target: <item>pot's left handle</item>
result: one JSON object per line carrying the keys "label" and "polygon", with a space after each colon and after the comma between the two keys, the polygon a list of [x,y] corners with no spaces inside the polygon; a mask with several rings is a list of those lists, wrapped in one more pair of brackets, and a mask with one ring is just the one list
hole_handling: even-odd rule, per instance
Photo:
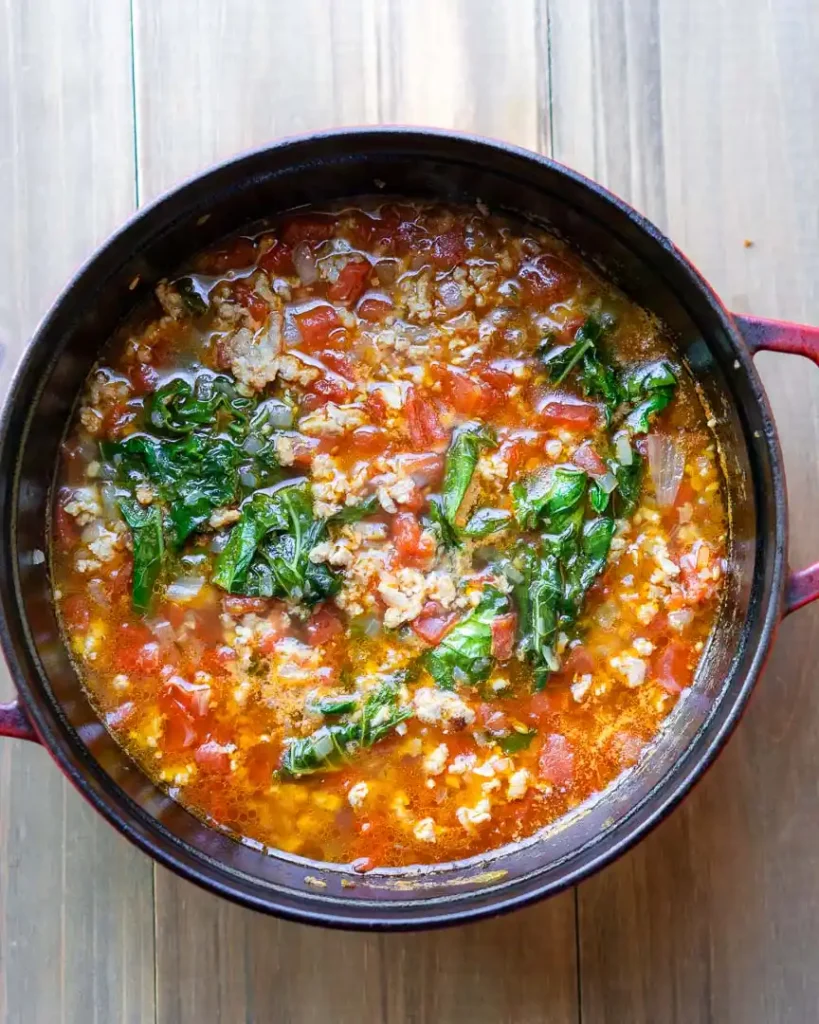
{"label": "pot's left handle", "polygon": [[7,703],[0,703],[0,736],[6,736],[38,742],[38,738],[29,720],[18,701]]}
{"label": "pot's left handle", "polygon": [[[763,350],[804,356],[819,365],[819,328],[779,321],[735,315],[734,319],[752,354]],[[819,561],[806,568],[790,573],[785,595],[785,615],[819,598]]]}

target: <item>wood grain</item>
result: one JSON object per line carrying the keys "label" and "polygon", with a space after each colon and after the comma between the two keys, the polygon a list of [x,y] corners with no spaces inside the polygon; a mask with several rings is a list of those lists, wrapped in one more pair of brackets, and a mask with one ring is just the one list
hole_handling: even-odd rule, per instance
{"label": "wood grain", "polygon": [[[187,5],[136,3],[137,147],[141,198],[148,198],[199,167],[282,134],[335,124],[377,122],[427,123],[496,135],[533,147],[544,146],[548,135],[545,69],[545,21],[534,3],[518,0],[502,6],[488,0],[326,3],[309,1],[299,4],[252,5],[241,2]],[[158,1021],[178,1023],[206,1020],[393,1021],[575,1021],[576,1007],[574,903],[572,894],[503,921],[428,936],[341,936],[265,919],[217,901],[162,871],[156,872]],[[274,65],[251,77],[214,71],[243,65],[258,69],[271,59],[270,40],[279,40]],[[182,32],[187,45],[176,45]]]}
{"label": "wood grain", "polygon": [[[818,7],[808,0],[772,4],[730,0],[679,3],[554,1],[550,7],[555,155],[608,185],[660,223],[710,278],[731,308],[742,311],[819,323],[819,183],[815,170],[819,156]],[[816,955],[819,933],[819,827],[815,805],[819,755],[819,699],[813,684],[819,645],[819,613],[809,608],[784,624],[773,656],[747,714],[723,757],[680,811],[629,856],[580,888],[581,990],[582,1019],[589,1022],[806,1021],[819,1017],[819,983]],[[758,360],[780,428],[789,474],[793,565],[803,564],[819,556],[819,471],[816,460],[819,373],[801,360],[766,355]]]}
{"label": "wood grain", "polygon": [[[39,0],[19,4],[8,1],[0,9],[0,191],[4,198],[3,229],[0,233],[0,341],[4,348],[0,385],[2,392],[28,335],[75,267],[133,208],[134,180],[128,2]],[[149,863],[106,825],[64,781],[46,753],[32,744],[5,740],[0,743],[0,1017],[7,1024],[54,1024],[59,1021],[142,1024],[153,1020],[153,971],[152,873]],[[12,690],[4,664],[0,678],[3,697]]]}

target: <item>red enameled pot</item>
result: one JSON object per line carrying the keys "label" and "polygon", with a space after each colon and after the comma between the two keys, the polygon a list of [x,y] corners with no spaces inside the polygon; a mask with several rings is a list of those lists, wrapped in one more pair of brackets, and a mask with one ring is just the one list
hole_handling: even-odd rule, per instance
{"label": "red enameled pot", "polygon": [[[729,315],[712,289],[670,241],[626,204],[596,184],[546,158],[499,143],[438,131],[395,128],[334,131],[285,141],[226,163],[183,185],[141,211],[91,258],[58,299],[31,340],[9,390],[0,425],[0,634],[19,700],[0,707],[0,734],[39,741],[86,798],[131,841],[186,878],[245,905],[302,921],[341,927],[407,929],[461,922],[520,906],[579,881],[624,851],[667,814],[709,765],[737,722],[763,665],[781,617],[819,596],[819,564],[792,574],[787,567],[787,504],[781,451],[771,412],[752,357],[763,348],[819,360],[819,329]],[[634,769],[581,812],[528,840],[472,860],[425,868],[376,870],[362,877],[339,865],[320,864],[242,845],[202,824],[149,781],[112,739],[90,708],[61,639],[51,600],[47,551],[50,502],[58,449],[80,388],[102,345],[122,318],[185,258],[256,219],[296,206],[379,192],[454,201],[480,199],[493,209],[515,213],[552,227],[635,300],[664,321],[712,407],[725,460],[725,486],[731,509],[730,568],[721,614],[692,689],[677,705],[660,737]]]}

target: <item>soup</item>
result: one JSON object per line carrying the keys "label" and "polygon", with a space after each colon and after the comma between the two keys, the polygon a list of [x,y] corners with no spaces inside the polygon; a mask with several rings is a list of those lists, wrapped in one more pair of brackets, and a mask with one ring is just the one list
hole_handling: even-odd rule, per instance
{"label": "soup", "polygon": [[108,729],[149,776],[207,823],[255,845],[359,868],[429,863],[479,854],[531,835],[599,792],[635,763],[692,681],[716,615],[725,564],[726,522],[717,452],[697,390],[656,322],[593,272],[568,246],[535,226],[495,217],[482,207],[456,208],[400,200],[290,215],[202,254],[156,290],[157,306],[114,337],[91,374],[64,444],[53,517],[52,567],[57,608],[83,684]]}

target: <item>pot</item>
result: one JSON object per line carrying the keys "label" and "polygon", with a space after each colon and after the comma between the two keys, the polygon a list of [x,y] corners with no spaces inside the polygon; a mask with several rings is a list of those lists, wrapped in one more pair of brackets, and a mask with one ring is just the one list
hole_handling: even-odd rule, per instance
{"label": "pot", "polygon": [[[659,231],[613,194],[549,159],[499,143],[438,131],[378,127],[325,133],[285,141],[226,163],[181,186],[140,212],[90,259],[58,299],[35,334],[10,387],[0,427],[0,633],[19,699],[0,708],[0,734],[40,741],[73,784],[126,837],[179,874],[241,904],[297,920],[341,927],[403,929],[457,923],[517,907],[576,883],[620,854],[663,818],[711,763],[738,720],[764,663],[781,617],[819,596],[819,564],[792,575],[787,568],[787,504],[781,451],[770,408],[751,356],[761,349],[800,354],[819,362],[819,330],[731,315],[692,265]],[[531,839],[471,860],[422,868],[377,870],[361,877],[346,868],[253,849],[205,826],[144,776],[99,722],[78,681],[64,645],[51,602],[47,552],[50,497],[59,446],[79,390],[102,345],[122,318],[186,257],[264,214],[378,191],[453,201],[480,198],[486,205],[549,224],[636,301],[665,322],[712,409],[725,461],[725,485],[731,509],[730,564],[722,610],[692,689],[671,714],[659,738],[629,773],[594,801]]]}

